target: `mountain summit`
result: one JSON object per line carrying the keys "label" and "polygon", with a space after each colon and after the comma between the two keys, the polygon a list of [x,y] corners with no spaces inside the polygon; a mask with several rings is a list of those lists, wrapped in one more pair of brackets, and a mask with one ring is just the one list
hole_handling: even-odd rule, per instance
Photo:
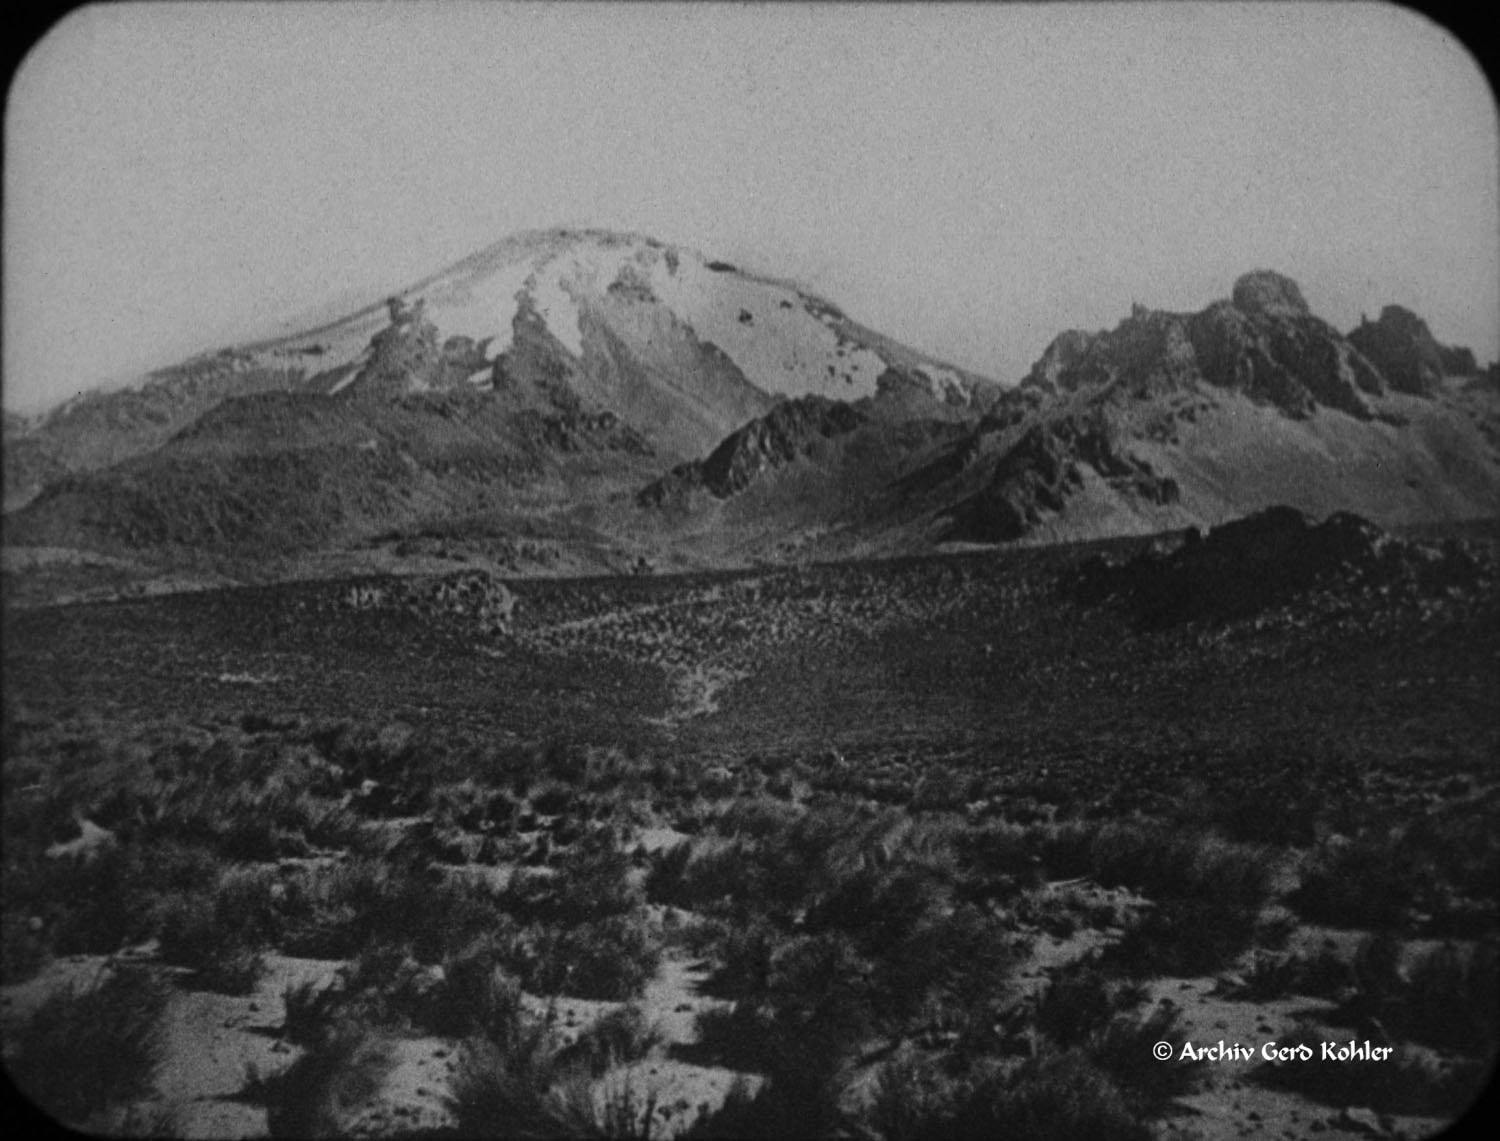
{"label": "mountain summit", "polygon": [[20,430],[7,424],[6,505],[23,503],[61,473],[86,473],[150,451],[222,400],[271,390],[377,399],[455,390],[502,391],[512,403],[547,411],[558,403],[613,410],[676,460],[692,458],[782,399],[811,395],[847,401],[889,393],[889,401],[946,412],[986,406],[999,389],[992,382],[886,339],[848,319],[837,306],[807,291],[646,237],[593,230],[551,230],[518,234],[338,321],[201,356],[152,374],[131,389],[82,395]]}

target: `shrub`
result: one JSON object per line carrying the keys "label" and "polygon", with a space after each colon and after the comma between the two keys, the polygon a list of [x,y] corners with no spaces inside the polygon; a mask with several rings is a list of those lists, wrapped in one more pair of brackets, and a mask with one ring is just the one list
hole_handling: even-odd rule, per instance
{"label": "shrub", "polygon": [[150,923],[144,891],[150,885],[143,854],[134,847],[111,842],[94,853],[51,858],[36,850],[13,853],[8,842],[4,882],[6,911],[42,918],[53,952],[60,954],[110,954],[127,944],[149,936]]}
{"label": "shrub", "polygon": [[1464,951],[1452,944],[1440,945],[1412,963],[1407,1017],[1400,1023],[1414,1038],[1438,1046],[1447,1046],[1489,1059],[1495,1053],[1500,1027],[1500,948],[1492,940]]}
{"label": "shrub", "polygon": [[769,983],[773,956],[782,940],[775,927],[762,917],[754,917],[745,923],[731,925],[722,934],[717,947],[718,965],[712,976],[711,987],[716,994],[756,996],[764,993]]}
{"label": "shrub", "polygon": [[884,1064],[877,1073],[873,1095],[864,1121],[882,1141],[920,1141],[940,1134],[947,1119],[952,1116],[965,1091],[962,1079],[946,1072],[937,1062],[906,1056]]}
{"label": "shrub", "polygon": [[306,1046],[319,1042],[333,1026],[344,991],[337,983],[319,983],[315,980],[307,980],[301,983],[287,986],[283,993],[284,1016],[282,1034],[293,1043]]}
{"label": "shrub", "polygon": [[826,893],[814,898],[806,912],[805,925],[810,932],[833,929],[849,932],[864,946],[872,948],[888,947],[908,937],[928,918],[947,911],[948,897],[946,884],[932,872],[919,867],[866,865],[839,879]]}
{"label": "shrub", "polygon": [[528,960],[520,970],[528,989],[544,994],[564,994],[579,998],[619,1001],[637,998],[660,964],[660,948],[640,915],[619,915],[565,929],[542,929]]}
{"label": "shrub", "polygon": [[907,1020],[935,1007],[944,1021],[954,1023],[963,1035],[984,1038],[996,1022],[997,1012],[1008,1005],[1014,994],[1014,975],[1023,950],[1010,922],[975,906],[964,903],[939,920],[925,922],[900,943],[876,954],[871,982],[872,1000],[880,1017]]}
{"label": "shrub", "polygon": [[389,1041],[356,1021],[339,1023],[332,1031],[316,1042],[282,1074],[268,1080],[251,1079],[252,1089],[266,1104],[268,1130],[273,1137],[310,1138],[338,1137],[346,1134],[349,1114],[378,1093],[395,1062]]}
{"label": "shrub", "polygon": [[1092,964],[1081,962],[1058,973],[1049,984],[1036,1004],[1035,1027],[1063,1049],[1079,1046],[1102,1031],[1119,1012],[1139,1007],[1144,997],[1142,990],[1109,977]]}
{"label": "shrub", "polygon": [[550,816],[566,813],[578,803],[578,794],[574,785],[564,780],[555,777],[544,779],[529,790],[527,799],[535,812]]}
{"label": "shrub", "polygon": [[1368,835],[1352,840],[1334,837],[1315,850],[1297,889],[1288,900],[1304,919],[1346,926],[1392,928],[1405,922],[1418,892],[1414,869],[1401,852],[1398,834]]}
{"label": "shrub", "polygon": [[696,1031],[700,1050],[711,1062],[736,1070],[765,1072],[774,1064],[776,1041],[773,1025],[773,1015],[769,1010],[751,1001],[741,1001],[727,1007],[710,1007],[700,1010],[696,1018]]}
{"label": "shrub", "polygon": [[[1180,1057],[1185,1035],[1179,1024],[1181,1012],[1175,1007],[1159,1005],[1143,1017],[1115,1017],[1087,1040],[1086,1051],[1096,1065],[1115,1081],[1140,1116],[1155,1115],[1172,1099],[1190,1092],[1200,1076],[1200,1070]],[[1173,1046],[1172,1058],[1164,1063],[1152,1055],[1152,1045],[1165,1041]]]}
{"label": "shrub", "polygon": [[1342,1010],[1346,1018],[1376,1017],[1393,1033],[1438,1047],[1453,1049],[1486,1059],[1494,1053],[1500,1028],[1500,954],[1492,941],[1465,949],[1445,943],[1417,957],[1406,972],[1401,969],[1402,949],[1399,941],[1383,933],[1368,938],[1357,950],[1352,970],[1359,992]]}
{"label": "shrub", "polygon": [[605,1013],[559,1053],[559,1062],[584,1069],[597,1079],[612,1068],[642,1059],[663,1040],[660,1030],[649,1023],[642,1009],[634,1003],[629,1003]]}
{"label": "shrub", "polygon": [[168,897],[160,906],[160,954],[165,962],[195,968],[199,985],[235,995],[252,991],[263,970],[263,960],[257,949],[274,926],[272,892],[275,874],[258,870],[228,869],[212,892],[179,893]]}
{"label": "shrub", "polygon": [[599,828],[584,835],[558,860],[555,870],[549,873],[523,870],[517,873],[496,904],[523,921],[539,920],[574,923],[625,913],[643,903],[643,894],[633,884],[629,857],[620,849],[614,829]]}
{"label": "shrub", "polygon": [[17,1086],[41,1108],[64,1124],[80,1125],[105,1107],[149,1094],[163,1052],[161,1017],[168,997],[164,986],[147,971],[117,969],[92,989],[62,991],[44,1001],[16,1035],[13,1056],[7,1058],[7,1067]]}
{"label": "shrub", "polygon": [[1263,1001],[1285,997],[1292,993],[1304,977],[1305,961],[1293,956],[1257,951],[1248,970],[1244,972],[1242,984],[1230,988],[1232,997],[1255,1001]]}
{"label": "shrub", "polygon": [[967,892],[983,898],[1005,898],[1020,888],[1036,886],[1041,877],[1040,860],[1026,828],[1011,823],[992,821],[981,827],[965,829],[958,838],[957,847]]}
{"label": "shrub", "polygon": [[956,1112],[950,1136],[1004,1136],[1020,1141],[1049,1141],[1061,1137],[1087,1137],[1103,1141],[1145,1141],[1150,1131],[1133,1114],[1125,1098],[1102,1070],[1082,1055],[1070,1052],[1025,1063],[1011,1078],[982,1084]]}
{"label": "shrub", "polygon": [[1234,904],[1192,899],[1168,899],[1151,909],[1129,929],[1123,939],[1106,950],[1103,961],[1139,975],[1191,976],[1211,973],[1223,968],[1252,942],[1256,917],[1253,911]]}
{"label": "shrub", "polygon": [[650,1141],[654,1133],[658,1094],[653,1089],[639,1099],[630,1081],[612,1084],[604,1093],[602,1109],[597,1120],[598,1135],[622,1141]]}
{"label": "shrub", "polygon": [[749,903],[760,897],[758,868],[753,850],[744,842],[707,838],[681,842],[657,854],[647,877],[646,886],[647,898],[652,901],[692,909],[714,904],[728,896]]}
{"label": "shrub", "polygon": [[1408,984],[1401,968],[1405,952],[1402,940],[1390,932],[1378,932],[1363,939],[1355,951],[1351,963],[1351,970],[1356,986],[1362,995],[1377,1002],[1386,1002],[1398,997]]}
{"label": "shrub", "polygon": [[423,859],[400,855],[384,858],[367,855],[313,869],[307,876],[288,883],[282,912],[280,945],[287,953],[322,958],[350,958],[370,943],[385,940],[409,940],[413,954],[423,963],[434,963],[467,945],[478,936],[510,924],[492,887],[476,879],[449,876]]}
{"label": "shrub", "polygon": [[1087,1137],[1110,1141],[1144,1141],[1150,1134],[1108,1075],[1079,1052],[1040,1056],[1010,1072],[996,1068],[960,1075],[948,1074],[933,1064],[898,1061],[882,1069],[870,1115],[879,1136],[885,1141],[934,1141],[955,1137],[1002,1137],[1034,1141],[1054,1141],[1058,1138]]}
{"label": "shrub", "polygon": [[586,1077],[558,1066],[556,1040],[546,1023],[517,1024],[499,1041],[473,1038],[464,1044],[450,1087],[448,1103],[461,1137],[559,1138],[595,1135],[594,1108]]}
{"label": "shrub", "polygon": [[494,939],[480,939],[443,962],[443,982],[427,1005],[424,1021],[433,1033],[451,1037],[498,1036],[519,1016],[521,997],[519,984],[500,969],[504,954]]}
{"label": "shrub", "polygon": [[11,985],[34,977],[48,960],[49,954],[46,939],[40,930],[33,930],[28,916],[6,911],[0,914],[0,984]]}
{"label": "shrub", "polygon": [[252,993],[265,972],[265,960],[262,954],[249,947],[226,947],[200,966],[197,980],[201,986],[216,992],[231,995],[246,995]]}

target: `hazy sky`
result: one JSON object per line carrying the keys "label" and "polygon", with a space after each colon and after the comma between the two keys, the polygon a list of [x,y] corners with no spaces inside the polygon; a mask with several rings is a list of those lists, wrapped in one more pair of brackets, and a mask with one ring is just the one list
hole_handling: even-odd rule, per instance
{"label": "hazy sky", "polygon": [[1239,272],[1273,267],[1298,279],[1314,310],[1344,330],[1390,301],[1418,310],[1442,341],[1471,345],[1483,361],[1500,353],[1500,173],[1495,106],[1482,73],[1453,37],[1409,11],[1382,5],[854,5],[192,4],[104,6],[72,13],[37,45],[13,79],[7,104],[4,203],[4,404],[30,412],[78,391],[247,336],[332,298],[371,301],[518,229],[585,223],[643,232],[814,286],[867,325],[1003,380],[1016,380],[1062,328],[1113,328],[1134,302],[1187,311],[1226,295]]}

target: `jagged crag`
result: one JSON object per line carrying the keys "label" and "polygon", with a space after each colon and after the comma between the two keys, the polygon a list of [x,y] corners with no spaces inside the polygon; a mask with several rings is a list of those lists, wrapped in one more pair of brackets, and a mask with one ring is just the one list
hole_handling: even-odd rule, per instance
{"label": "jagged crag", "polygon": [[[946,538],[991,542],[1024,538],[1050,514],[1061,514],[1084,483],[1083,466],[1136,503],[1169,507],[1182,499],[1180,482],[1131,449],[1141,437],[1177,444],[1177,423],[1193,421],[1211,405],[1193,398],[1234,393],[1293,422],[1306,422],[1325,409],[1364,422],[1379,420],[1399,427],[1406,418],[1381,400],[1392,392],[1434,400],[1444,376],[1477,374],[1471,351],[1440,346],[1421,319],[1394,305],[1347,337],[1310,313],[1298,285],[1282,275],[1258,270],[1237,280],[1231,297],[1188,315],[1139,307],[1112,332],[1067,331],[1055,338],[1021,384],[980,420],[973,437],[960,446],[966,460],[984,451],[983,439],[1008,434],[984,488],[957,503],[947,515]],[[1144,431],[1139,426],[1144,408],[1155,413]]]}

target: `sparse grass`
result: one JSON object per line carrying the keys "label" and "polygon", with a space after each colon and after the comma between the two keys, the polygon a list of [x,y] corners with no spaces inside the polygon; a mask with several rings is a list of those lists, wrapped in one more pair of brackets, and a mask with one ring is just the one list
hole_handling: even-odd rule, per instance
{"label": "sparse grass", "polygon": [[99,1110],[148,1095],[162,1056],[162,1018],[168,992],[155,976],[141,969],[117,969],[91,989],[59,991],[42,1003],[14,1038],[14,1056],[7,1058],[6,1068],[19,1089],[60,1122],[81,1128]]}

